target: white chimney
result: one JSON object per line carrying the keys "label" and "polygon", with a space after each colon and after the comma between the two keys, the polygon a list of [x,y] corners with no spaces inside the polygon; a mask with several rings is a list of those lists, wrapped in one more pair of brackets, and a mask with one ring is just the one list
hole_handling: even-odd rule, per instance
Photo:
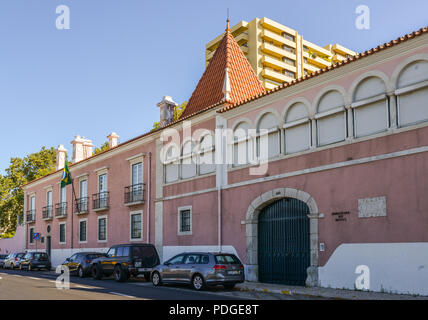
{"label": "white chimney", "polygon": [[66,153],[67,151],[64,146],[60,144],[57,149],[56,152],[56,170],[60,170],[64,168],[66,159]]}
{"label": "white chimney", "polygon": [[116,134],[118,133],[113,132],[108,136],[107,137],[109,141],[109,147],[110,149],[117,146],[119,142],[119,135]]}
{"label": "white chimney", "polygon": [[170,96],[164,96],[161,102],[160,101],[157,105],[160,109],[160,123],[161,127],[162,127],[171,123],[174,121],[174,109],[178,104],[175,102],[173,100]]}
{"label": "white chimney", "polygon": [[72,162],[75,163],[83,160],[91,156],[93,151],[93,146],[92,141],[78,135],[79,136],[75,136],[75,138],[71,143],[73,146],[73,155]]}

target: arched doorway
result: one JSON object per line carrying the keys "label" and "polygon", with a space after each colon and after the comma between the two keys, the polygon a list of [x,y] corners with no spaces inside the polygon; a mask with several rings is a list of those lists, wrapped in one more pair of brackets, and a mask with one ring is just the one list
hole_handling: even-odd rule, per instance
{"label": "arched doorway", "polygon": [[304,191],[291,188],[278,188],[266,192],[256,197],[251,203],[248,208],[245,221],[246,227],[246,248],[245,271],[246,280],[251,281],[261,281],[259,278],[259,243],[259,217],[263,210],[272,204],[280,200],[288,198],[298,200],[306,204],[309,210],[307,216],[309,220],[309,227],[310,255],[310,265],[306,271],[307,276],[305,286],[318,286],[318,224],[319,214],[317,205],[315,199],[309,194]]}
{"label": "arched doorway", "polygon": [[310,265],[309,212],[308,206],[302,201],[292,198],[283,198],[272,203],[263,208],[259,215],[258,222],[258,251],[259,273],[259,281],[262,282],[304,286],[307,278],[307,269]]}

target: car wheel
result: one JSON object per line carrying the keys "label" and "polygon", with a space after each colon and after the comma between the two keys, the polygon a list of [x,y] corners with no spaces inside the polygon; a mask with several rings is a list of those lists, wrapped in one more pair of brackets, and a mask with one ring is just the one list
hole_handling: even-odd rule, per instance
{"label": "car wheel", "polygon": [[193,276],[192,281],[192,286],[195,290],[199,291],[203,289],[205,285],[203,278],[200,274],[197,274]]}
{"label": "car wheel", "polygon": [[127,280],[127,276],[126,272],[123,267],[122,265],[116,265],[114,269],[114,277],[117,282],[125,282]]}
{"label": "car wheel", "polygon": [[225,289],[230,290],[231,290],[235,287],[235,283],[231,283],[233,284],[224,284]]}
{"label": "car wheel", "polygon": [[102,271],[100,266],[96,265],[95,264],[92,268],[92,273],[93,279],[98,280],[102,279]]}
{"label": "car wheel", "polygon": [[158,286],[162,285],[162,282],[161,277],[159,273],[160,272],[154,272],[152,276],[152,283],[154,286]]}
{"label": "car wheel", "polygon": [[78,270],[78,275],[80,278],[84,278],[85,275],[82,267],[79,267]]}

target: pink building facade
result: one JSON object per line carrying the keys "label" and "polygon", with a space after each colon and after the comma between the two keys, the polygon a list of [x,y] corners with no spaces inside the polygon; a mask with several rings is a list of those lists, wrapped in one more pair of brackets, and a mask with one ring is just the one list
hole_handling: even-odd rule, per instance
{"label": "pink building facade", "polygon": [[[428,295],[428,126],[428,28],[394,41],[329,69],[244,101],[224,101],[127,142],[121,143],[98,155],[85,154],[70,167],[77,199],[88,198],[87,202],[79,200],[77,209],[70,184],[61,192],[61,170],[25,185],[25,242],[27,250],[48,250],[54,266],[75,252],[91,250],[104,251],[113,244],[133,242],[149,242],[155,244],[163,261],[180,252],[201,250],[233,252],[244,262],[247,280],[355,289],[362,265],[370,282],[370,290]],[[30,241],[30,233],[40,232],[44,241]],[[216,163],[206,163],[200,159],[216,159]],[[65,214],[60,203],[67,203]]]}

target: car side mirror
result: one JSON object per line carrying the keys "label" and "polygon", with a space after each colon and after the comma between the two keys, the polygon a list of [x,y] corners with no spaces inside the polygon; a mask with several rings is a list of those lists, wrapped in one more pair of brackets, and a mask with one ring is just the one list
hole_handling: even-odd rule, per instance
{"label": "car side mirror", "polygon": [[164,265],[169,266],[170,264],[170,262],[165,262]]}

